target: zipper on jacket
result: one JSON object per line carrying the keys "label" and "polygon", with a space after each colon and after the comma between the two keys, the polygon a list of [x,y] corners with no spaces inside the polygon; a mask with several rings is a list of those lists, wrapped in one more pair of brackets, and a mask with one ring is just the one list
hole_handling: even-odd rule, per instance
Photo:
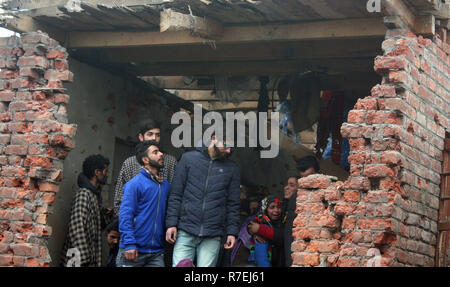
{"label": "zipper on jacket", "polygon": [[[158,184],[159,188],[158,198],[157,207],[157,212],[155,220],[154,229],[154,233],[152,237],[152,246],[154,246],[154,237],[156,233],[158,217],[159,213],[159,206],[161,195],[161,186],[162,185]],[[150,253],[151,253],[151,248],[149,249]]]}
{"label": "zipper on jacket", "polygon": [[207,190],[210,173],[213,161],[211,158],[210,162],[207,175],[205,186],[205,190],[203,194],[202,212],[201,223],[200,227],[200,231],[199,235],[200,237],[203,236],[203,225],[204,213],[206,201]]}

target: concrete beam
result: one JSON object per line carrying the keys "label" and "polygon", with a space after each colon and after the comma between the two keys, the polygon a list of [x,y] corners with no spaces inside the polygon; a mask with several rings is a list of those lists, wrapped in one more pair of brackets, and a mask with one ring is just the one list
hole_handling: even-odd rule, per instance
{"label": "concrete beam", "polygon": [[[222,38],[216,40],[214,44],[240,43],[276,41],[310,40],[315,39],[346,39],[359,38],[382,37],[385,35],[386,29],[381,18],[366,18],[362,19],[355,19],[324,21],[290,24],[274,24],[239,26],[230,26],[224,27]],[[188,32],[184,31],[176,31],[160,33],[159,31],[129,32],[131,31],[109,32],[104,31],[84,32],[69,32],[69,48],[82,48],[133,47],[144,46],[205,44],[205,39],[194,37]]]}
{"label": "concrete beam", "polygon": [[148,47],[112,48],[102,49],[100,55],[105,62],[126,63],[134,62],[135,63],[146,62],[150,63],[163,62],[193,62],[198,61],[202,62],[223,61],[275,60],[324,58],[353,57],[374,57],[381,53],[381,44],[385,36],[377,38],[363,39],[332,40],[288,41],[280,42],[276,41],[263,44],[257,43],[233,44],[216,44],[215,48],[205,45],[164,46]]}

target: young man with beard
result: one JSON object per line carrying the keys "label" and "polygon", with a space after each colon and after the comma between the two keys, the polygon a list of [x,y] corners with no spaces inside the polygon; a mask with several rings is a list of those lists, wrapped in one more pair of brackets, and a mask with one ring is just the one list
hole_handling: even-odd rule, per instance
{"label": "young man with beard", "polygon": [[[124,185],[140,172],[142,166],[139,163],[135,156],[133,154],[123,162],[117,181],[114,198],[114,211],[116,215],[118,215],[123,193],[123,189]],[[140,123],[138,138],[140,142],[148,140],[152,140],[159,144],[161,137],[161,129],[160,124],[153,120],[149,119]],[[172,182],[177,162],[174,156],[165,153],[163,156],[163,166],[161,170],[164,177],[170,183]]]}
{"label": "young man with beard", "polygon": [[[123,189],[124,185],[140,172],[141,166],[134,155],[126,159],[123,163],[116,183],[114,199],[114,214],[118,216],[123,194]],[[160,144],[161,136],[161,127],[159,123],[151,119],[149,119],[140,123],[138,138],[140,142],[147,140],[152,140]],[[162,173],[169,183],[172,183],[177,162],[176,158],[169,154],[165,153],[163,157],[163,164]],[[165,262],[170,267],[172,258],[173,246],[165,242]]]}
{"label": "young man with beard", "polygon": [[121,235],[120,247],[116,261],[117,267],[164,267],[164,247],[163,249],[165,228],[164,224],[167,198],[169,194],[170,185],[161,172],[163,165],[163,154],[159,149],[159,144],[155,141],[143,141],[136,146],[136,158],[138,162],[142,167],[139,174],[125,184],[123,197],[119,212],[119,231]]}
{"label": "young man with beard", "polygon": [[80,257],[79,256],[81,266],[86,267],[101,266],[102,250],[101,251],[102,241],[101,226],[102,222],[101,217],[101,187],[107,183],[109,160],[101,155],[91,155],[83,161],[82,170],[78,178],[79,189],[76,194],[72,206],[67,236],[63,250],[63,265],[66,266],[71,258],[68,255],[68,249],[78,250]]}
{"label": "young man with beard", "polygon": [[216,266],[221,243],[221,236],[227,236],[224,249],[232,249],[235,243],[235,238],[239,231],[240,187],[240,168],[228,158],[232,149],[212,135],[209,145],[200,147],[193,151],[184,154],[177,166],[168,205],[166,220],[167,229],[166,240],[170,243],[175,244],[173,255],[173,266],[177,265],[181,260],[188,258],[199,267],[212,267]]}

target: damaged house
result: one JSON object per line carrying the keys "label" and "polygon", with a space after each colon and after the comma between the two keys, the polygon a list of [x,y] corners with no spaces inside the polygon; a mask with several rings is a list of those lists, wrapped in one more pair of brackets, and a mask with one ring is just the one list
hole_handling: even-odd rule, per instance
{"label": "damaged house", "polygon": [[84,0],[7,0],[2,2],[1,26],[14,31],[19,35],[0,39],[0,266],[58,266],[77,178],[83,160],[90,154],[101,153],[111,160],[109,181],[105,188],[103,203],[112,206],[115,182],[123,160],[134,152],[138,122],[149,117],[162,122],[162,145],[165,151],[180,157],[184,150],[171,145],[171,115],[179,111],[193,112],[195,105],[202,105],[203,111],[234,112],[280,112],[280,151],[276,158],[262,159],[255,148],[242,148],[233,156],[241,168],[242,185],[265,187],[265,193],[281,192],[286,179],[295,171],[295,158],[315,154],[321,156],[321,174],[301,179],[297,197],[297,216],[294,222],[292,252],[293,266],[450,266],[450,41],[448,37],[450,10],[449,0],[172,0]]}

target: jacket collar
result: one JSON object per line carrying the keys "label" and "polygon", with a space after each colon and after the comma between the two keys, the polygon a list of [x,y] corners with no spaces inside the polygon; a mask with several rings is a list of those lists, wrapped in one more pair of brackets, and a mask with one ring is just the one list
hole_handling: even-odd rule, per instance
{"label": "jacket collar", "polygon": [[141,167],[140,173],[142,174],[153,181],[158,184],[160,184],[164,181],[164,177],[160,170],[159,176],[156,176],[152,174],[146,169],[143,167]]}

